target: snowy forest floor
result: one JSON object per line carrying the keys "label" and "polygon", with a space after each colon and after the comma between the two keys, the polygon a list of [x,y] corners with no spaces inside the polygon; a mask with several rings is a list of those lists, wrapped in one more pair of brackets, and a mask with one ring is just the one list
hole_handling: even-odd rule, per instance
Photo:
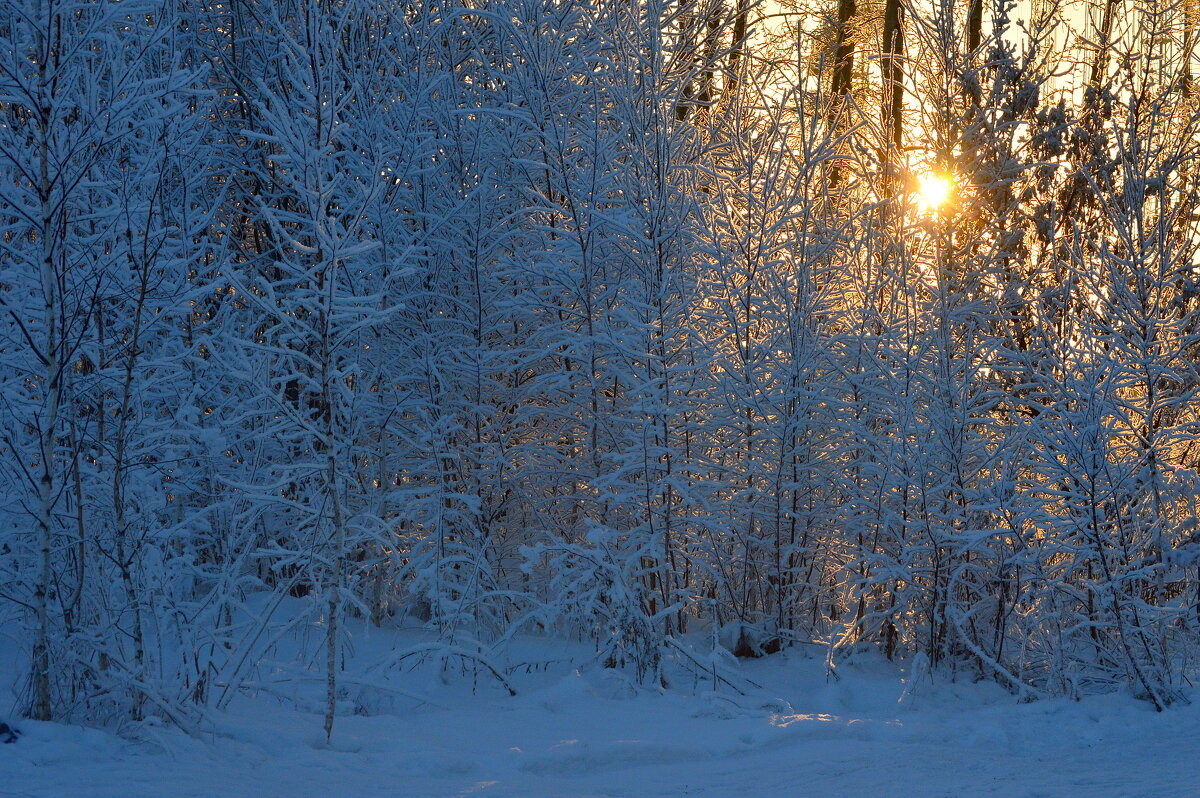
{"label": "snowy forest floor", "polygon": [[[512,684],[519,694],[511,698],[489,680],[457,677],[444,684],[433,667],[396,671],[389,679],[355,687],[357,698],[337,720],[332,746],[323,741],[319,680],[278,681],[270,694],[245,695],[211,719],[216,731],[194,738],[173,729],[146,724],[124,735],[74,726],[21,721],[19,742],[0,746],[0,796],[107,797],[239,796],[394,796],[401,798],[448,796],[910,796],[1101,797],[1105,796],[1200,796],[1195,754],[1200,748],[1200,691],[1191,693],[1192,702],[1161,714],[1128,696],[1099,696],[1079,702],[1052,700],[1024,704],[991,683],[924,677],[911,685],[908,670],[867,653],[841,666],[839,680],[827,679],[821,649],[796,648],[742,665],[743,674],[762,686],[747,696],[706,692],[707,686],[679,680],[666,693],[636,692],[601,669],[578,667],[588,649],[559,641],[524,639],[514,645],[511,661],[540,664],[516,670]],[[421,643],[424,632],[375,632],[357,641],[352,664]],[[0,677],[12,675],[13,656],[0,648]]]}

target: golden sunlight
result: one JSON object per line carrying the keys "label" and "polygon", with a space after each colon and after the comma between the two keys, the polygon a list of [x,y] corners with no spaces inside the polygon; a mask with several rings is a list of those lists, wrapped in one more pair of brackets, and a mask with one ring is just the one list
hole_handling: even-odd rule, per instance
{"label": "golden sunlight", "polygon": [[918,201],[926,211],[935,211],[942,207],[951,197],[953,186],[951,178],[934,173],[929,173],[919,177],[917,193]]}

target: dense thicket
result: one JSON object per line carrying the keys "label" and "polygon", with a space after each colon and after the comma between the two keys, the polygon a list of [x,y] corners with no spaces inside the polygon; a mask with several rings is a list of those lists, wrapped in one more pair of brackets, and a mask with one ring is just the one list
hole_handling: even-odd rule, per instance
{"label": "dense thicket", "polygon": [[376,664],[383,670],[418,654],[505,680],[501,643],[518,632],[593,639],[600,663],[662,685],[668,659],[700,666],[689,633],[718,628],[743,655],[803,641],[825,643],[831,661],[863,645],[996,679],[1024,697],[1129,687],[1161,709],[1177,697],[1200,626],[1200,547],[1196,547],[1200,310],[1194,9],[1147,0],[1015,9],[1010,3],[811,2],[762,8],[711,1],[437,0],[409,3],[374,0],[10,0],[0,12],[0,610],[29,659],[20,702],[34,717],[137,721],[153,714],[186,725],[248,683],[267,684],[257,665],[282,638],[309,640],[310,669],[276,678],[322,678],[327,690],[327,734],[346,689],[342,652],[346,616],[426,618],[439,643]]}

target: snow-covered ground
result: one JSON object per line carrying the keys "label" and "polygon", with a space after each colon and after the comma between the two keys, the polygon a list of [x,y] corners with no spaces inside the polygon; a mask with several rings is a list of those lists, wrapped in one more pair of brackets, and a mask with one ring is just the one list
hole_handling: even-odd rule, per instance
{"label": "snow-covered ground", "polygon": [[[1023,704],[993,685],[921,679],[909,685],[907,672],[868,654],[842,666],[840,680],[827,680],[820,650],[793,650],[742,665],[745,675],[763,686],[746,697],[712,693],[681,678],[667,693],[636,693],[600,669],[579,669],[570,661],[583,651],[566,643],[524,640],[517,661],[543,663],[513,677],[518,696],[510,697],[481,677],[473,694],[470,679],[443,684],[426,671],[400,672],[384,685],[356,689],[358,714],[339,716],[332,747],[323,742],[318,683],[291,682],[290,694],[246,696],[214,719],[214,731],[192,739],[173,729],[142,726],[131,739],[96,729],[23,721],[19,743],[0,746],[0,796],[108,797],[175,796],[321,796],[790,796],[988,796],[1022,797],[1200,796],[1200,701],[1157,715],[1148,705],[1123,696]],[[417,632],[378,634],[358,646],[358,660],[418,642]]]}

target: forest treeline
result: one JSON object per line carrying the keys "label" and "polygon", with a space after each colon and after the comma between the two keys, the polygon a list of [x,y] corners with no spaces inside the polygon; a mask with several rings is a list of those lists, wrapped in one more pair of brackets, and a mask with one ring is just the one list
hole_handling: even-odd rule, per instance
{"label": "forest treeline", "polygon": [[257,663],[289,634],[307,640],[334,724],[347,618],[426,617],[440,655],[504,680],[503,642],[524,632],[594,640],[598,661],[657,687],[671,658],[696,663],[693,632],[734,628],[747,649],[820,642],[831,662],[862,646],[995,680],[1025,698],[1127,688],[1162,709],[1181,695],[1200,632],[1200,547],[1196,538],[1200,308],[1196,3],[1155,0],[1014,4],[1001,0],[806,0],[757,6],[741,0],[8,0],[0,13],[0,611],[28,666],[18,705],[35,718],[127,722],[157,716],[186,726],[248,684],[270,681]]}

